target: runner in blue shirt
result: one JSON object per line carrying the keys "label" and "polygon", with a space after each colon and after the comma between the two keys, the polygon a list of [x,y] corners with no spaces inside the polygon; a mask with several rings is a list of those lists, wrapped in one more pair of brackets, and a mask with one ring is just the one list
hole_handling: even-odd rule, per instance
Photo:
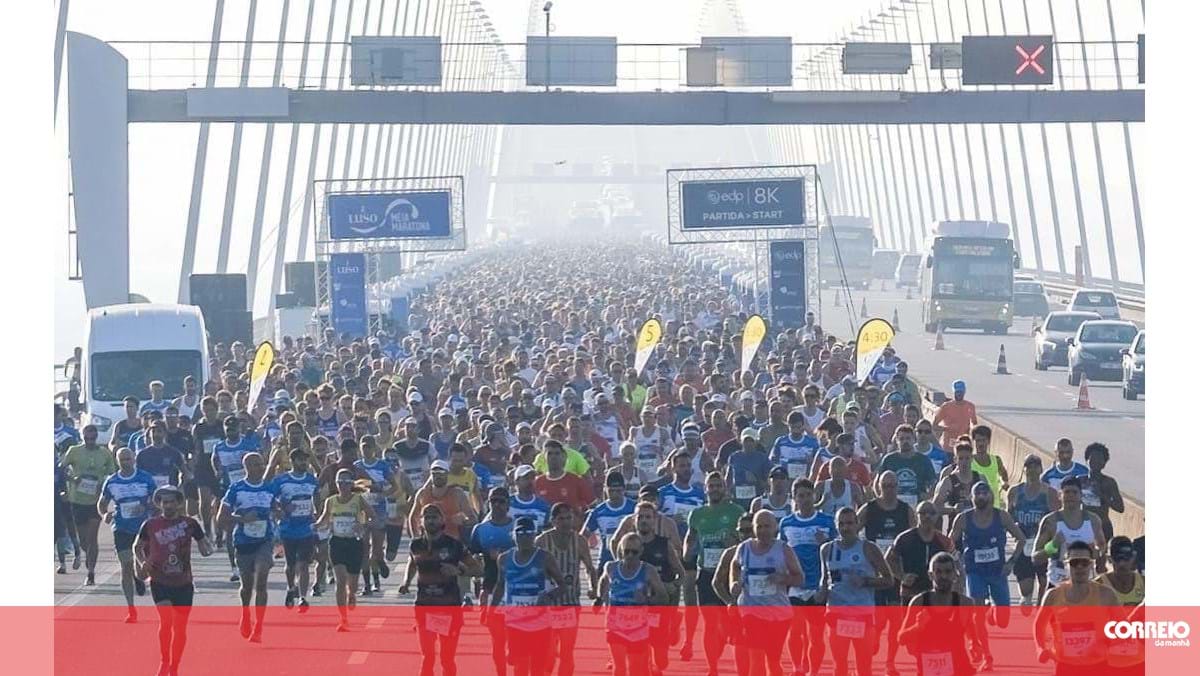
{"label": "runner in blue shirt", "polygon": [[945,451],[937,442],[937,436],[934,432],[932,424],[929,420],[921,419],[915,426],[917,436],[916,451],[928,457],[933,467],[935,474],[939,476],[944,468],[954,464],[953,456]]}
{"label": "runner in blue shirt", "polygon": [[171,402],[163,397],[164,383],[158,379],[150,382],[148,386],[151,398],[141,403],[138,410],[139,415],[144,415],[148,412],[152,411],[157,413],[161,417],[167,407]]}
{"label": "runner in blue shirt", "polygon": [[1089,473],[1088,466],[1073,460],[1073,445],[1070,439],[1061,437],[1056,444],[1056,462],[1042,474],[1041,481],[1057,491],[1061,489],[1062,481],[1071,477],[1086,477]]}
{"label": "runner in blue shirt", "polygon": [[71,446],[78,445],[82,441],[79,433],[71,424],[70,416],[66,408],[58,404],[55,404],[54,446],[57,452],[61,455]]}
{"label": "runner in blue shirt", "polygon": [[[114,543],[121,569],[121,582],[128,609],[126,623],[136,622],[137,614],[134,605],[134,593],[144,595],[146,591],[144,582],[134,574],[133,544],[142,525],[153,510],[153,496],[157,487],[153,478],[148,472],[136,468],[134,452],[127,448],[122,448],[115,454],[119,470],[106,479],[100,493],[98,511],[104,514],[104,522],[112,524]],[[107,510],[110,501],[116,507],[112,513]]]}
{"label": "runner in blue shirt", "polygon": [[[486,607],[495,592],[498,574],[497,561],[503,553],[515,547],[513,532],[515,520],[509,513],[510,495],[505,487],[495,487],[488,492],[488,505],[489,511],[485,519],[473,528],[469,540],[468,549],[472,554],[481,555],[484,564],[480,598],[480,604]],[[485,623],[492,640],[492,661],[498,673],[505,673],[507,656],[503,616],[499,614],[488,615]]]}
{"label": "runner in blue shirt", "polygon": [[530,465],[520,465],[514,472],[514,480],[517,492],[510,497],[508,511],[515,519],[525,515],[533,518],[539,532],[546,529],[550,519],[551,505],[535,493],[533,487],[533,482],[537,471]]}
{"label": "runner in blue shirt", "polygon": [[303,449],[293,449],[289,455],[292,470],[272,478],[270,485],[278,500],[283,514],[279,523],[279,536],[284,548],[286,565],[285,572],[288,590],[285,599],[285,606],[291,609],[299,598],[299,613],[307,612],[309,606],[306,596],[309,586],[309,565],[313,561],[316,538],[314,527],[315,515],[314,498],[318,497],[318,480],[309,470],[309,453]]}
{"label": "runner in blue shirt", "polygon": [[[804,673],[816,673],[824,655],[824,613],[816,609],[823,605],[817,598],[821,580],[820,546],[835,538],[836,526],[833,516],[815,510],[815,486],[809,479],[797,479],[792,486],[793,504],[796,511],[782,519],[779,526],[779,537],[793,549],[804,573],[804,585],[789,588],[788,593],[793,606],[814,609],[794,611],[792,628],[788,640],[789,650],[795,669]],[[805,664],[810,665],[805,670],[800,667]]]}
{"label": "runner in blue shirt", "polygon": [[[371,479],[370,491],[363,496],[376,514],[387,515],[386,496],[394,495],[398,489],[396,475],[389,463],[379,457],[378,446],[373,435],[364,435],[360,441],[361,458],[353,463]],[[369,539],[370,566],[364,567],[361,572],[364,586],[362,595],[366,596],[381,589],[379,579],[390,576],[390,571],[384,560],[384,551],[386,543],[386,519],[381,518],[373,521],[363,539]]]}
{"label": "runner in blue shirt", "polygon": [[609,542],[624,518],[633,514],[635,509],[635,504],[625,496],[625,481],[619,469],[609,471],[606,477],[605,493],[606,499],[589,511],[580,533],[590,540],[598,534],[601,542],[600,557],[600,567],[615,558],[609,548]]}
{"label": "runner in blue shirt", "polygon": [[[673,482],[659,489],[658,494],[661,513],[675,520],[681,542],[686,535],[688,517],[693,510],[706,505],[706,496],[703,487],[691,484],[692,464],[688,454],[677,450],[671,455],[671,464],[673,471]],[[685,569],[689,565],[685,560]]]}
{"label": "runner in blue shirt", "polygon": [[788,416],[787,420],[789,428],[788,434],[778,437],[770,451],[769,459],[773,465],[782,465],[786,468],[789,479],[808,478],[813,464],[813,459],[820,449],[820,442],[806,430],[804,415],[800,410],[793,410]]}
{"label": "runner in blue shirt", "polygon": [[[258,452],[250,452],[243,459],[245,478],[232,483],[222,500],[218,514],[218,525],[226,529],[233,525],[232,548],[236,550],[235,562],[240,580],[240,594],[242,613],[239,628],[243,637],[255,643],[261,643],[267,600],[267,578],[273,562],[274,512],[278,505],[273,487],[264,481],[266,462]],[[252,595],[256,605],[256,622],[252,627],[249,607]]]}

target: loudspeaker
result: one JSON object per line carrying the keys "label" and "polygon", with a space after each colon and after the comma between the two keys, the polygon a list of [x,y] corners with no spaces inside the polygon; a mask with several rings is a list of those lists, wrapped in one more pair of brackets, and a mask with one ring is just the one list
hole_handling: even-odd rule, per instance
{"label": "loudspeaker", "polygon": [[192,305],[199,306],[206,315],[213,312],[234,311],[245,311],[247,303],[247,289],[246,276],[242,274],[192,274],[189,279],[190,299]]}
{"label": "loudspeaker", "polygon": [[276,309],[288,309],[298,307],[297,295],[294,293],[284,293],[276,295],[275,305]]}
{"label": "loudspeaker", "polygon": [[285,264],[285,288],[287,293],[296,295],[296,304],[292,307],[316,307],[316,293],[315,289],[316,269],[315,262],[294,262]]}
{"label": "loudspeaker", "polygon": [[224,342],[227,346],[239,340],[249,348],[253,348],[253,326],[252,313],[247,311],[227,311],[221,311],[204,313],[206,326],[209,337],[211,343]]}

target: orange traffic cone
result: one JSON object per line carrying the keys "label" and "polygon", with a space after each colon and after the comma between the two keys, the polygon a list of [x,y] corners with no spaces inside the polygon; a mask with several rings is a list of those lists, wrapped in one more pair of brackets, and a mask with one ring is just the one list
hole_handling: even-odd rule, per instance
{"label": "orange traffic cone", "polygon": [[900,324],[898,314],[898,310],[894,308],[893,312],[892,323],[892,327],[895,332],[900,332]]}
{"label": "orange traffic cone", "polygon": [[840,294],[840,289],[835,289],[834,307],[842,307],[842,300]]}
{"label": "orange traffic cone", "polygon": [[860,314],[862,318],[868,318],[868,313],[865,298],[862,299]]}
{"label": "orange traffic cone", "polygon": [[1003,343],[1001,344],[997,363],[996,367],[995,374],[1000,375],[1009,375],[1007,368],[1005,351]]}
{"label": "orange traffic cone", "polygon": [[1085,373],[1081,373],[1080,378],[1080,382],[1076,410],[1095,410],[1095,408],[1090,402],[1090,398],[1088,388],[1087,378]]}
{"label": "orange traffic cone", "polygon": [[933,350],[938,351],[945,350],[942,325],[938,323]]}

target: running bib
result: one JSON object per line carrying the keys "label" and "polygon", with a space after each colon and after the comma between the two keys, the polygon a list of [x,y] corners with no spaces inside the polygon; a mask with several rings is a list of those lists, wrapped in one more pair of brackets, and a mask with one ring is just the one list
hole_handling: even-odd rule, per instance
{"label": "running bib", "polygon": [[[246,478],[246,471],[242,468],[228,470],[227,472],[230,484],[233,484]],[[155,477],[157,482],[157,477]]]}
{"label": "running bib", "polygon": [[169,482],[169,477],[164,475],[153,475],[153,479],[155,483],[157,488],[160,488],[167,485]]}
{"label": "running bib", "polygon": [[838,619],[835,626],[835,632],[838,637],[850,639],[861,639],[865,637],[866,622],[862,620]]}
{"label": "running bib", "polygon": [[611,607],[609,615],[609,624],[611,629],[615,631],[627,631],[641,628],[647,624],[647,613],[645,607]]}
{"label": "running bib", "polygon": [[1024,555],[1029,558],[1032,558],[1034,552],[1034,548],[1035,542],[1033,539],[1026,539],[1023,549]]}
{"label": "running bib", "polygon": [[661,615],[655,612],[651,612],[648,617],[648,623],[651,628],[658,628],[661,623]]}
{"label": "running bib", "polygon": [[643,458],[638,460],[638,470],[652,476],[657,473],[658,461],[654,458]]}
{"label": "running bib", "polygon": [[706,569],[714,569],[718,566],[723,550],[720,548],[703,548],[703,556],[702,567]]}
{"label": "running bib", "polygon": [[140,518],[144,513],[144,506],[139,502],[128,502],[119,504],[119,514],[122,519],[133,519]]}
{"label": "running bib", "polygon": [[1083,490],[1081,498],[1085,507],[1100,508],[1101,506],[1101,502],[1099,497],[1091,487]]}
{"label": "running bib", "polygon": [[349,538],[355,537],[355,528],[357,524],[357,518],[353,516],[333,516],[333,522],[332,531],[335,536]]}
{"label": "running bib", "polygon": [[253,522],[242,524],[242,532],[244,536],[254,539],[261,539],[266,537],[267,531],[267,521],[259,519]]}
{"label": "running bib", "polygon": [[536,605],[537,600],[537,596],[533,595],[514,595],[509,597],[509,601],[507,605],[518,607],[525,606],[531,606]]}
{"label": "running bib", "polygon": [[954,676],[954,667],[952,654],[949,652],[936,652],[932,653],[920,653],[922,672],[924,676]]}
{"label": "running bib", "polygon": [[80,479],[77,485],[77,491],[84,494],[93,496],[97,495],[99,484],[98,480],[94,478],[80,478]]}
{"label": "running bib", "polygon": [[425,629],[430,632],[442,636],[449,636],[452,622],[452,616],[440,614],[431,613],[426,615],[425,622]]}
{"label": "running bib", "polygon": [[331,535],[331,530],[329,527],[326,527],[315,530],[319,541],[324,541],[329,539]]}
{"label": "running bib", "polygon": [[393,520],[398,518],[399,512],[399,503],[395,501],[388,501],[386,508],[387,512],[387,518]]}
{"label": "running bib", "polygon": [[577,626],[577,618],[576,611],[572,608],[554,609],[549,611],[548,616],[550,627],[554,629],[569,629]]}
{"label": "running bib", "polygon": [[291,517],[307,517],[313,515],[313,505],[311,501],[302,499],[301,500],[291,502]]}
{"label": "running bib", "polygon": [[991,563],[999,561],[1000,557],[999,550],[996,546],[987,548],[976,549],[974,552],[974,557],[975,563],[980,564]]}
{"label": "running bib", "polygon": [[768,596],[775,593],[775,586],[769,579],[769,575],[747,575],[747,593],[751,596]]}
{"label": "running bib", "polygon": [[1062,633],[1063,651],[1064,657],[1082,657],[1089,654],[1095,639],[1095,629],[1089,624],[1085,624],[1081,627],[1073,628],[1069,625],[1064,624]]}
{"label": "running bib", "polygon": [[739,485],[735,487],[735,498],[741,500],[749,500],[754,498],[756,493],[756,486],[749,486]]}
{"label": "running bib", "polygon": [[887,550],[891,548],[894,543],[894,538],[879,538],[875,540],[876,546],[881,550],[886,552]]}
{"label": "running bib", "polygon": [[793,479],[805,477],[807,473],[807,466],[803,463],[793,462],[787,464],[787,470],[788,478]]}

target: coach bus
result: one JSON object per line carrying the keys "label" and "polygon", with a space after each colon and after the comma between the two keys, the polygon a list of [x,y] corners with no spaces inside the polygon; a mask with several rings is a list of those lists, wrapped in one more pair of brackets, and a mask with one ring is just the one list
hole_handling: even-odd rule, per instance
{"label": "coach bus", "polygon": [[1012,323],[1014,270],[1021,266],[1007,224],[987,221],[940,221],[933,225],[934,236],[926,253],[920,281],[923,324],[927,332],[934,332],[939,328],[978,328],[987,333],[1006,334]]}
{"label": "coach bus", "polygon": [[[828,224],[822,225],[819,231],[819,271],[822,287],[837,287],[842,285],[842,271],[844,270],[846,282],[849,286],[868,288],[873,276],[873,258],[875,241],[873,227],[870,218],[857,216],[831,216]],[[839,253],[841,266],[839,270]]]}

